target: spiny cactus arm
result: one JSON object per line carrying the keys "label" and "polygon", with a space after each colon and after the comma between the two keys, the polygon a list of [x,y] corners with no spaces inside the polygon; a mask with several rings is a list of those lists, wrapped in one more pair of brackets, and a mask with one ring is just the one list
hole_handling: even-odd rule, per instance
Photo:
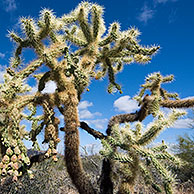
{"label": "spiny cactus arm", "polygon": [[102,133],[100,132],[95,130],[92,128],[88,126],[88,124],[82,121],[81,123],[80,121],[80,128],[84,129],[86,131],[95,138],[98,139],[96,138],[100,139],[104,139],[107,137]]}
{"label": "spiny cactus arm", "polygon": [[106,131],[107,135],[110,135],[112,130],[112,128],[115,124],[119,124],[127,122],[133,122],[137,120],[137,113],[133,113],[129,114],[122,114],[114,116],[109,120],[108,126]]}
{"label": "spiny cactus arm", "polygon": [[50,80],[51,80],[51,76],[52,72],[50,71],[46,72],[40,79],[38,85],[38,90],[40,93],[43,89],[44,90],[46,83],[47,82]]}
{"label": "spiny cactus arm", "polygon": [[156,159],[154,155],[149,150],[141,148],[141,147],[135,145],[135,146],[132,147],[143,157],[148,157],[150,160],[153,166],[161,176],[163,179],[163,183],[165,190],[166,194],[172,194],[172,183],[174,182],[174,178],[173,177],[167,169],[160,163],[158,159]]}
{"label": "spiny cactus arm", "polygon": [[45,160],[46,159],[48,158],[45,157],[45,153],[39,153],[39,154],[32,156],[29,157],[30,161],[30,165],[21,166],[18,170],[18,172],[22,172],[22,174],[23,174],[27,173],[27,169],[28,171],[32,166],[34,163],[39,163]]}
{"label": "spiny cactus arm", "polygon": [[99,43],[99,46],[105,46],[109,44],[114,41],[116,41],[117,37],[118,39],[120,26],[118,23],[115,22],[110,25],[108,35],[103,38]]}
{"label": "spiny cactus arm", "polygon": [[104,149],[100,150],[100,154],[107,159],[111,159],[113,157],[114,153],[114,149],[112,145],[110,144],[108,140],[102,139],[101,142],[103,146],[103,148]]}
{"label": "spiny cactus arm", "polygon": [[40,28],[39,31],[36,36],[37,36],[37,39],[41,40],[45,38],[49,35],[50,36],[52,41],[54,42],[58,42],[57,37],[56,39],[56,35],[55,38],[51,38],[56,34],[52,31],[60,28],[59,20],[58,22],[54,15],[52,11],[52,10],[47,9],[43,9],[40,13],[40,18],[37,24],[38,24],[39,28]]}
{"label": "spiny cactus arm", "polygon": [[149,48],[143,47],[139,45],[137,40],[136,38],[139,34],[138,30],[134,28],[131,28],[131,29],[119,33],[118,39],[116,41],[115,45],[107,52],[107,56],[110,57],[119,57],[117,56],[133,57],[136,62],[142,63],[146,63],[151,60],[151,55],[155,54],[159,48],[154,46]]}
{"label": "spiny cactus arm", "polygon": [[105,31],[105,28],[103,18],[102,16],[103,12],[103,7],[100,6],[96,4],[96,5],[94,4],[91,9],[92,13],[92,29],[93,41],[94,41],[100,37],[102,36]]}
{"label": "spiny cactus arm", "polygon": [[181,166],[182,162],[181,161],[178,157],[175,157],[175,156],[171,154],[166,151],[156,154],[155,155],[156,159],[162,160],[161,159],[167,160],[173,163],[173,165],[180,166]]}
{"label": "spiny cactus arm", "polygon": [[[72,43],[80,47],[85,47],[89,44],[84,40],[83,40],[75,35],[71,34],[68,29],[64,31],[66,32],[65,39],[66,39],[70,41]],[[76,55],[81,51],[79,50],[75,52],[78,53]]]}
{"label": "spiny cactus arm", "polygon": [[141,173],[142,171],[141,175],[142,174],[146,185],[151,185],[153,189],[154,189],[158,192],[162,192],[162,190],[158,184],[154,183],[154,181],[151,174],[150,173],[147,169],[147,167],[141,162],[140,162],[139,166]]}
{"label": "spiny cactus arm", "polygon": [[166,146],[163,142],[162,144],[151,148],[152,152],[156,153],[165,151],[168,147],[167,148],[167,144]]}
{"label": "spiny cactus arm", "polygon": [[33,142],[33,146],[37,146],[37,142],[36,144],[38,134],[42,131],[45,125],[45,122],[44,121],[42,122],[38,125],[37,121],[36,120],[32,122],[32,127],[30,132],[29,133],[29,137],[32,141]]}
{"label": "spiny cactus arm", "polygon": [[[131,38],[130,43],[132,43],[126,46],[127,50],[131,52],[133,55],[138,54],[146,56],[146,55],[150,56],[156,53],[160,48],[160,46],[144,47],[140,46],[142,45],[137,44],[137,41],[136,41],[132,39]],[[132,29],[132,34],[134,31],[137,35],[136,36],[140,34],[137,29],[132,28],[131,31]]]}
{"label": "spiny cactus arm", "polygon": [[150,106],[148,106],[152,101],[154,99],[146,97],[144,99],[142,104],[140,110],[134,113],[124,114],[117,115],[112,117],[109,121],[108,126],[106,131],[107,135],[110,135],[111,133],[112,128],[115,124],[119,124],[123,123],[128,122],[143,121],[149,114],[148,112],[149,108],[148,107]]}
{"label": "spiny cactus arm", "polygon": [[147,90],[149,90],[151,92],[151,96],[153,96],[156,100],[157,101],[165,100],[170,98],[174,98],[176,99],[178,98],[178,94],[174,93],[176,94],[169,93],[165,90],[162,87],[161,89],[161,84],[163,83],[170,82],[172,81],[174,77],[173,75],[165,76],[165,77],[160,74],[160,72],[155,72],[157,73],[153,73],[147,76],[145,80],[145,83],[140,86],[142,87],[138,95],[133,98],[138,101],[141,105],[142,101],[142,98],[146,91]]}
{"label": "spiny cactus arm", "polygon": [[148,126],[148,129],[142,135],[137,142],[137,144],[141,145],[145,145],[149,143],[155,139],[161,131],[167,127],[169,127],[180,117],[186,114],[185,113],[185,112],[176,111],[174,110],[171,114],[170,113],[166,119],[163,114],[164,113],[161,113],[159,114],[157,119],[153,122],[151,126]]}
{"label": "spiny cactus arm", "polygon": [[14,106],[18,109],[22,109],[23,108],[34,101],[35,97],[31,95],[26,95],[24,96],[20,96],[13,104],[13,108]]}
{"label": "spiny cactus arm", "polygon": [[114,87],[121,93],[122,93],[120,85],[116,83],[115,78],[115,76],[112,64],[109,58],[106,58],[105,61],[108,71],[108,76],[110,83],[108,87],[108,92],[111,93],[113,92]]}
{"label": "spiny cactus arm", "polygon": [[92,40],[92,34],[91,29],[87,21],[87,10],[83,9],[86,7],[81,7],[83,8],[80,8],[77,20],[78,20],[80,26],[85,38],[89,44]]}
{"label": "spiny cactus arm", "polygon": [[161,88],[160,89],[160,93],[161,97],[165,100],[168,100],[169,98],[173,98],[177,100],[179,99],[178,96],[178,94],[176,93],[168,93],[165,89]]}
{"label": "spiny cactus arm", "polygon": [[16,42],[17,46],[16,50],[14,55],[16,56],[13,58],[11,58],[11,63],[13,68],[14,66],[14,68],[18,66],[21,62],[21,58],[20,56],[22,52],[23,48],[29,47],[30,46],[30,42],[29,40],[25,40],[17,35],[14,31],[9,31],[8,37],[9,35],[10,39]]}
{"label": "spiny cactus arm", "polygon": [[133,158],[128,155],[120,153],[116,153],[111,157],[113,158],[109,158],[115,160],[116,160],[122,163],[128,163],[132,164],[134,162]]}
{"label": "spiny cactus arm", "polygon": [[26,65],[28,66],[16,74],[16,76],[22,78],[20,79],[24,79],[26,78],[30,75],[43,64],[43,60],[42,59],[38,59],[34,61],[33,60],[30,64]]}
{"label": "spiny cactus arm", "polygon": [[[52,11],[45,9],[41,12],[40,18],[38,22],[38,26],[37,26],[35,21],[31,18],[21,18],[21,24],[23,32],[26,36],[26,37],[27,38],[23,39],[18,36],[13,32],[10,32],[10,36],[18,45],[18,49],[16,49],[15,58],[12,59],[12,64],[15,68],[16,67],[21,63],[21,60],[19,56],[22,52],[22,48],[27,48],[25,47],[33,48],[34,50],[40,58],[45,59],[45,47],[43,44],[42,40],[50,36],[51,39],[53,44],[61,44],[65,45],[65,42],[61,39],[61,35],[57,34],[57,30],[60,30],[63,26],[58,19],[56,19],[52,12]],[[52,50],[53,51],[57,50],[58,54],[59,52],[58,47],[59,45]],[[48,62],[48,51],[47,53],[46,51],[47,55],[46,57]],[[50,54],[54,57],[52,51]]]}
{"label": "spiny cactus arm", "polygon": [[172,100],[162,100],[160,103],[160,104],[162,107],[173,108],[190,108],[194,107],[194,98],[190,98],[192,99],[188,99]]}

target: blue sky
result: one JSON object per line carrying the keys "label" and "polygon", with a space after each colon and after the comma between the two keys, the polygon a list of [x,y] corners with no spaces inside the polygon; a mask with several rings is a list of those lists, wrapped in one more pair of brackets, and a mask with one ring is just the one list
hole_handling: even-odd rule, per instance
{"label": "blue sky", "polygon": [[[151,73],[160,71],[163,75],[174,74],[176,80],[164,87],[172,92],[178,92],[181,98],[191,97],[194,96],[194,62],[193,58],[194,54],[194,11],[193,13],[194,4],[194,0],[118,0],[98,0],[96,1],[90,1],[104,6],[105,10],[104,18],[106,26],[115,21],[120,22],[122,30],[126,30],[129,26],[136,26],[141,32],[140,40],[142,45],[152,45],[154,44],[162,46],[157,55],[153,57],[151,63],[144,65],[133,64],[125,66],[123,72],[117,75],[117,82],[122,84],[123,94],[116,93],[112,95],[106,92],[107,83],[107,79],[100,81],[93,81],[89,87],[90,91],[85,93],[82,97],[82,101],[79,107],[80,119],[88,122],[93,127],[104,132],[108,121],[112,116],[121,113],[137,111],[137,104],[130,99],[138,92],[140,86],[144,81],[145,76]],[[49,8],[53,10],[58,17],[65,13],[69,13],[80,1],[76,0],[72,1],[68,0],[35,0],[31,1],[19,0],[0,0],[0,61],[1,67],[0,78],[2,81],[2,75],[3,67],[9,63],[9,59],[13,52],[14,46],[6,36],[9,30],[18,30],[18,21],[20,16],[26,16],[37,17],[42,8]],[[190,120],[186,117],[181,120],[172,128],[165,130],[156,141],[160,141],[163,139],[171,143],[175,142],[177,136],[186,133],[192,133],[192,130],[187,128],[187,124]],[[81,129],[81,144],[84,145],[94,143],[98,143]],[[51,90],[55,87],[53,84],[49,84],[47,89]],[[149,117],[145,123],[150,122]]]}

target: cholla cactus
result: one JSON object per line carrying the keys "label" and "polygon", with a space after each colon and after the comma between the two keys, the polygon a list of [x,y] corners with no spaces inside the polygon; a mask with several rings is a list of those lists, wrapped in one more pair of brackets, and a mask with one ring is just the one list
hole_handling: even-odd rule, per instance
{"label": "cholla cactus", "polygon": [[[153,122],[149,124],[147,128],[143,130],[142,122],[137,122],[134,130],[127,124],[123,127],[121,127],[117,124],[112,127],[111,135],[106,140],[102,139],[102,144],[104,149],[99,152],[106,158],[111,160],[117,168],[117,175],[116,180],[118,181],[120,176],[122,180],[120,184],[118,193],[120,194],[133,193],[133,189],[137,175],[140,173],[144,178],[146,184],[150,184],[152,187],[158,191],[161,190],[153,175],[151,175],[150,167],[154,168],[158,173],[161,177],[165,190],[168,194],[172,193],[172,185],[174,181],[174,177],[173,176],[168,169],[169,166],[166,164],[170,163],[174,165],[180,165],[181,163],[177,158],[166,151],[167,147],[164,142],[160,145],[152,148],[147,147],[148,144],[154,140],[161,131],[167,127],[169,127],[181,116],[186,113],[174,110],[170,114],[165,116],[161,111],[157,116]],[[168,163],[164,162],[166,159]],[[159,180],[159,177],[156,178]]]}
{"label": "cholla cactus", "polygon": [[[78,104],[83,93],[87,88],[92,79],[100,79],[107,76],[109,80],[108,92],[112,93],[116,90],[122,93],[121,87],[117,82],[114,75],[123,69],[124,64],[133,62],[142,63],[146,63],[150,61],[152,56],[157,52],[159,46],[144,47],[139,44],[138,37],[140,33],[136,28],[130,28],[125,31],[121,31],[119,23],[115,22],[111,24],[107,34],[103,18],[103,7],[89,2],[82,2],[73,11],[60,17],[56,17],[52,10],[44,9],[41,11],[40,16],[37,20],[29,17],[20,19],[21,27],[23,33],[20,37],[16,32],[12,31],[8,35],[17,45],[14,56],[10,59],[10,66],[7,70],[3,84],[0,88],[0,116],[1,120],[0,133],[0,141],[1,153],[5,162],[0,166],[4,166],[0,172],[5,177],[8,169],[5,163],[11,158],[15,158],[12,165],[15,171],[14,181],[19,174],[16,169],[15,161],[19,163],[19,167],[23,167],[29,174],[31,178],[33,173],[28,169],[31,165],[30,160],[27,156],[27,150],[23,142],[24,138],[32,141],[34,148],[38,149],[37,135],[44,130],[45,134],[44,143],[49,143],[49,148],[45,155],[48,157],[52,156],[55,161],[57,160],[56,153],[56,146],[59,141],[58,136],[58,129],[59,119],[55,116],[54,108],[58,108],[64,118],[65,127],[63,129],[65,132],[65,158],[68,171],[73,182],[80,193],[89,194],[96,194],[97,190],[86,175],[83,169],[79,152],[79,133],[78,128],[80,125],[78,114]],[[26,48],[30,48],[35,52],[36,56],[34,60],[24,65],[22,57],[23,52]],[[37,79],[38,91],[34,94],[29,93],[29,86],[26,87],[24,83],[27,83],[33,76]],[[55,81],[57,88],[53,94],[46,94],[42,93],[46,84],[50,80]],[[32,126],[30,131],[26,131],[19,123],[23,120],[27,120],[31,122]],[[44,109],[43,115],[36,115],[36,109],[40,106]],[[172,102],[162,102],[164,106],[173,107]],[[24,111],[26,107],[30,110],[29,115]],[[160,101],[156,97],[158,93],[153,93],[155,100]],[[188,107],[194,104],[192,99]],[[136,119],[135,115],[131,116]],[[144,115],[141,120],[146,117]]]}

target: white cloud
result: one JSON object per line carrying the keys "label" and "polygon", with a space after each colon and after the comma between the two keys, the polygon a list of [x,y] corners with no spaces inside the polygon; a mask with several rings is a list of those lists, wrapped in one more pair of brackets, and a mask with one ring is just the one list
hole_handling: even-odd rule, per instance
{"label": "white cloud", "polygon": [[81,101],[78,106],[78,108],[79,110],[89,108],[87,107],[93,106],[93,103],[91,102],[85,101]]}
{"label": "white cloud", "polygon": [[146,5],[146,4],[142,7],[141,12],[138,17],[137,17],[140,22],[144,22],[146,24],[148,20],[152,19],[154,15],[154,10],[153,10],[150,8]]}
{"label": "white cloud", "polygon": [[88,110],[81,110],[80,112],[79,110],[79,115],[80,119],[89,119],[94,117],[94,115]]}
{"label": "white cloud", "polygon": [[90,127],[91,125],[94,126],[94,128],[99,129],[106,129],[108,123],[108,119],[97,119],[93,120],[87,120],[85,121]]}
{"label": "white cloud", "polygon": [[121,97],[115,101],[113,106],[115,107],[117,111],[119,111],[129,113],[136,111],[138,108],[138,104],[135,100],[131,99],[130,100],[130,96],[123,96]]}
{"label": "white cloud", "polygon": [[94,119],[97,117],[102,115],[101,113],[97,112],[92,112],[87,108],[93,106],[93,103],[88,101],[81,101],[79,104],[78,108],[79,112],[79,118],[82,119],[90,125],[93,125],[95,128],[102,129],[104,128],[104,124],[106,120],[107,119]]}
{"label": "white cloud", "polygon": [[5,0],[4,3],[5,7],[4,8],[6,12],[10,12],[16,10],[17,8],[16,1],[14,0]]}
{"label": "white cloud", "polygon": [[0,58],[2,58],[2,60],[5,56],[5,54],[0,52]]}
{"label": "white cloud", "polygon": [[81,101],[78,106],[79,114],[79,118],[82,119],[91,119],[95,117],[96,116],[101,116],[101,113],[97,112],[92,113],[92,112],[88,110],[88,106],[89,107],[93,106],[93,103],[91,102],[85,101]]}
{"label": "white cloud", "polygon": [[44,91],[43,89],[42,93],[54,93],[56,88],[57,88],[56,83],[53,81],[48,81],[45,86]]}
{"label": "white cloud", "polygon": [[189,128],[189,126],[193,120],[188,118],[184,119],[181,119],[177,120],[171,128],[184,129],[185,129]]}

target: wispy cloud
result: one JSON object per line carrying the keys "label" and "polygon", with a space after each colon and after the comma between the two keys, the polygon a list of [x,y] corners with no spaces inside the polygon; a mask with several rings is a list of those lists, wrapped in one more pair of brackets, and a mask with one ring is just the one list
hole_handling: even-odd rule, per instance
{"label": "wispy cloud", "polygon": [[88,108],[93,106],[93,103],[88,101],[81,101],[79,104],[78,109],[79,113],[79,117],[80,119],[84,119],[84,123],[85,122],[92,127],[96,128],[97,129],[105,129],[107,125],[108,121],[108,119],[103,119],[97,118],[102,115],[100,112],[91,112]]}
{"label": "wispy cloud", "polygon": [[0,57],[2,60],[5,56],[5,54],[0,52]]}
{"label": "wispy cloud", "polygon": [[106,129],[108,123],[108,119],[96,119],[92,120],[88,120],[84,121],[89,125],[92,125],[93,126],[97,129],[101,130],[102,129]]}
{"label": "wispy cloud", "polygon": [[96,116],[101,116],[101,113],[97,112],[95,112],[93,113],[88,110],[83,110],[79,111],[80,120],[81,119],[90,119],[95,117]]}
{"label": "wispy cloud", "polygon": [[91,102],[85,101],[81,101],[78,106],[79,110],[89,108],[87,107],[93,106],[93,103]]}
{"label": "wispy cloud", "polygon": [[[149,6],[148,7],[147,2],[143,4],[145,5],[141,8],[141,9],[139,13],[137,18],[139,21],[144,23],[145,24],[154,17],[156,12],[157,12],[157,7],[162,4],[164,5],[165,4],[169,2],[173,2],[172,3],[179,1],[177,0],[154,0],[149,2]],[[176,11],[173,10],[169,16],[169,23],[171,23],[175,21],[176,17]]]}
{"label": "wispy cloud", "polygon": [[149,20],[153,18],[154,14],[154,10],[153,10],[150,8],[145,4],[141,9],[141,11],[138,16],[137,18],[140,22],[144,22],[146,24],[148,21]]}
{"label": "wispy cloud", "polygon": [[165,3],[170,0],[154,0],[155,3]]}
{"label": "wispy cloud", "polygon": [[17,8],[16,1],[14,0],[5,0],[3,1],[4,5],[4,8],[6,12],[11,12],[16,10]]}
{"label": "wispy cloud", "polygon": [[171,128],[181,129],[185,129],[189,128],[190,124],[194,121],[191,119],[187,118],[185,119],[181,119],[177,120]]}
{"label": "wispy cloud", "polygon": [[129,97],[131,96],[129,96],[125,95],[127,96],[123,96],[119,98],[115,101],[113,105],[116,109],[116,111],[124,112],[129,113],[136,111],[138,108],[138,103],[134,100]]}
{"label": "wispy cloud", "polygon": [[173,9],[170,14],[169,17],[169,24],[170,24],[176,21],[177,15],[177,10],[175,10]]}
{"label": "wispy cloud", "polygon": [[97,116],[101,116],[101,113],[97,112],[92,113],[92,112],[88,110],[88,106],[89,107],[93,106],[93,103],[91,102],[85,101],[81,101],[79,105],[78,104],[79,115],[80,119],[91,119]]}
{"label": "wispy cloud", "polygon": [[157,4],[163,3],[164,4],[168,2],[175,2],[179,0],[154,0],[154,3],[159,3]]}

